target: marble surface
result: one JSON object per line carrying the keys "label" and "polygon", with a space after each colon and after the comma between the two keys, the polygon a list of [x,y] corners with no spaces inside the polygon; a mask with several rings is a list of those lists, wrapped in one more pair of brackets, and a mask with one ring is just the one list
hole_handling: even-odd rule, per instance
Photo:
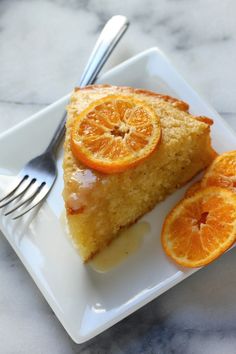
{"label": "marble surface", "polygon": [[[35,1],[25,0],[12,1],[1,0],[0,8],[0,132],[6,130],[54,101],[70,91],[76,84],[100,30],[103,24],[111,15],[120,13],[128,16],[132,25],[107,64],[106,69],[143,50],[157,45],[170,57],[177,68],[183,75],[222,115],[236,130],[236,84],[236,24],[235,20],[236,4],[234,0],[149,0],[145,1],[137,0],[120,1],[52,0]],[[0,353],[53,353],[60,354],[81,353],[85,354],[94,353],[175,353],[202,354],[235,353],[236,349],[236,279],[235,275],[236,253],[234,249],[213,264],[189,278],[137,312],[89,342],[79,345],[74,344],[62,327],[3,236],[0,235]]]}

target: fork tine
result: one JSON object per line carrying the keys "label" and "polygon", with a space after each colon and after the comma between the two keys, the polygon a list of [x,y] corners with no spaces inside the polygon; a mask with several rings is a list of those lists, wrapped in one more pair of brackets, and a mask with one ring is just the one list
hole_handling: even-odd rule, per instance
{"label": "fork tine", "polygon": [[33,200],[32,198],[32,203],[38,197],[38,200],[34,203],[27,209],[25,210],[11,219],[15,220],[21,217],[27,213],[40,204],[45,197],[47,195],[51,188],[47,189],[46,189],[43,187],[47,184],[44,184],[41,189],[38,193],[38,195],[37,194]]}
{"label": "fork tine", "polygon": [[15,188],[14,188],[9,192],[2,198],[0,199],[0,203],[9,197],[16,192],[16,191],[22,184],[27,178],[28,180],[28,176],[27,175],[23,177],[16,186]]}
{"label": "fork tine", "polygon": [[44,182],[35,190],[37,191],[35,191],[27,198],[21,202],[17,204],[14,208],[4,214],[6,216],[12,213],[19,208],[28,202],[32,201],[39,193],[45,184],[45,182]]}
{"label": "fork tine", "polygon": [[[4,203],[0,205],[0,208],[2,208],[6,206],[16,199],[20,196],[21,196],[26,193],[29,188],[35,183],[36,179],[32,179],[25,187],[21,192],[15,195]],[[15,191],[19,188],[17,187]]]}

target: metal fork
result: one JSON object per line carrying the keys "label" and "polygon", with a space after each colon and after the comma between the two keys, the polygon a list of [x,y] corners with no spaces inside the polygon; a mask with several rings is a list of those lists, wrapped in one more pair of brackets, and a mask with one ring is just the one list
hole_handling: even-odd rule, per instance
{"label": "metal fork", "polygon": [[[57,177],[56,158],[56,152],[60,142],[65,133],[66,111],[61,121],[56,130],[52,139],[44,153],[34,158],[27,163],[19,173],[5,196],[0,201],[0,208],[8,208],[3,212],[5,216],[12,214],[13,219],[17,219],[24,215],[41,203],[48,194],[54,184]],[[81,78],[79,86],[82,87],[94,83],[99,73],[113,50],[128,27],[129,23],[126,17],[118,15],[111,18],[104,27],[95,45]]]}

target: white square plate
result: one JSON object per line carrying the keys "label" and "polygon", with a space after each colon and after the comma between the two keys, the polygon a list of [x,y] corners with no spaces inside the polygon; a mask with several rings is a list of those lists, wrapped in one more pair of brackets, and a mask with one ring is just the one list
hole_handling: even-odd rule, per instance
{"label": "white square plate", "polygon": [[[172,206],[180,199],[184,192],[184,187],[155,207],[156,208],[142,219],[150,223],[151,229],[150,233],[139,250],[110,272],[101,274],[82,264],[80,258],[72,246],[60,221],[60,216],[63,212],[62,187],[62,149],[58,160],[59,176],[50,195],[38,214],[29,227],[24,228],[22,221],[15,223],[6,219],[2,219],[1,228],[6,237],[22,261],[58,318],[75,342],[81,343],[95,336],[116,323],[161,294],[190,275],[196,270],[183,269],[174,264],[165,256],[160,243],[160,232],[163,219]],[[99,82],[131,86],[149,89],[179,97],[190,104],[191,112],[198,115],[205,115],[213,118],[215,123],[212,129],[213,146],[220,152],[235,149],[236,139],[235,135],[218,114],[204,102],[182,78],[158,49],[152,48],[130,59],[103,75]],[[43,151],[60,119],[67,101],[67,96],[0,136],[0,174],[5,175],[14,175],[29,159]],[[9,178],[1,176],[0,183],[1,190],[9,182]]]}

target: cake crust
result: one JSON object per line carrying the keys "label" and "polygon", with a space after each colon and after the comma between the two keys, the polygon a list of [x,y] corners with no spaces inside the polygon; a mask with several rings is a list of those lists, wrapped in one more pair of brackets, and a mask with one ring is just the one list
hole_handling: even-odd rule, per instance
{"label": "cake crust", "polygon": [[185,102],[176,98],[166,95],[157,93],[150,90],[140,89],[135,88],[126,86],[115,86],[107,84],[99,84],[95,85],[90,85],[83,87],[76,87],[74,91],[76,92],[83,91],[94,91],[108,88],[112,90],[115,89],[115,91],[120,93],[141,95],[148,97],[155,97],[170,103],[175,107],[183,111],[188,112],[189,108],[189,105]]}

